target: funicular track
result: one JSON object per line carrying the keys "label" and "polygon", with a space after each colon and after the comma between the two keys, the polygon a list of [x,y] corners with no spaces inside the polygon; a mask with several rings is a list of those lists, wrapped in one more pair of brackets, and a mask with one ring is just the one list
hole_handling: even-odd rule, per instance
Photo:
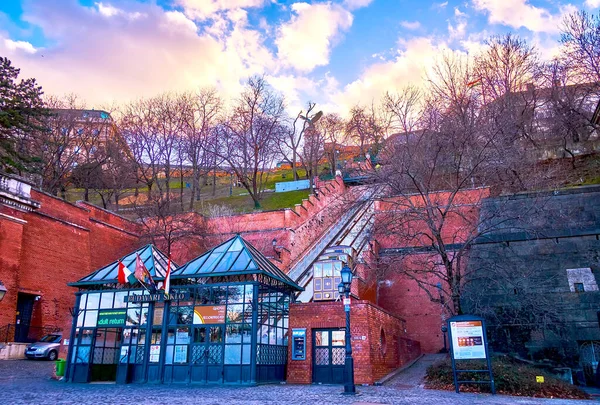
{"label": "funicular track", "polygon": [[309,302],[312,298],[313,292],[312,277],[313,279],[312,269],[313,265],[328,247],[341,245],[353,247],[356,251],[358,260],[360,261],[360,256],[368,241],[373,222],[373,198],[378,194],[378,190],[369,189],[363,192],[350,209],[344,213],[338,221],[332,225],[314,245],[292,266],[288,275],[299,285],[306,289],[297,297],[297,301],[304,302]]}

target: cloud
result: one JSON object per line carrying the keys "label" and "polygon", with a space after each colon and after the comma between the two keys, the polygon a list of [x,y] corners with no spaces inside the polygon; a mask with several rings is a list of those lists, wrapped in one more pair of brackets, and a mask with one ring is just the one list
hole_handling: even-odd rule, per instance
{"label": "cloud", "polygon": [[22,51],[28,54],[36,54],[37,50],[31,43],[24,41],[15,41],[8,39],[4,39],[4,45],[8,51],[14,52],[17,51]]}
{"label": "cloud", "polygon": [[419,21],[401,21],[400,24],[403,27],[409,30],[415,30],[420,28],[421,26],[421,25]]}
{"label": "cloud", "polygon": [[460,39],[464,38],[466,34],[468,14],[460,11],[458,7],[454,7],[454,17],[451,19],[454,21],[448,20],[448,31],[450,40]]}
{"label": "cloud", "polygon": [[407,85],[415,85],[420,87],[425,86],[428,69],[435,64],[437,57],[442,53],[450,50],[444,42],[432,37],[417,37],[409,40],[400,40],[398,52],[396,58],[392,61],[374,63],[363,71],[359,78],[348,84],[342,89],[334,93],[331,98],[330,103],[338,106],[338,111],[343,114],[347,113],[351,107],[357,103],[366,104],[373,100],[376,102],[388,91],[392,92],[398,90]]}
{"label": "cloud", "polygon": [[527,0],[473,0],[473,4],[476,9],[487,13],[489,22],[493,24],[503,24],[517,29],[522,27],[534,32],[540,32],[555,33],[559,31],[560,23],[564,15],[573,12],[577,10],[575,6],[569,4],[561,6],[558,14],[553,14],[546,9],[530,5]]}
{"label": "cloud", "polygon": [[446,2],[437,3],[433,3],[431,7],[432,9],[436,9],[439,11],[445,9],[448,5],[448,1],[444,1]]}
{"label": "cloud", "polygon": [[277,46],[279,58],[285,66],[289,66],[303,72],[309,72],[316,67],[328,64],[331,49],[340,36],[341,32],[349,29],[353,21],[353,15],[341,6],[330,3],[317,3],[313,4],[303,3],[293,3],[291,9],[293,14],[290,21],[280,26],[277,35],[275,42]]}
{"label": "cloud", "polygon": [[354,10],[365,7],[369,6],[372,1],[374,0],[344,0],[343,4],[344,4],[346,8],[350,10]]}
{"label": "cloud", "polygon": [[585,3],[586,6],[590,8],[596,8],[600,7],[600,0],[586,0]]}
{"label": "cloud", "polygon": [[122,102],[155,95],[167,91],[188,91],[203,86],[216,86],[226,98],[236,95],[242,82],[250,75],[267,73],[275,68],[274,56],[263,44],[264,40],[258,32],[248,28],[244,11],[233,13],[226,20],[221,31],[215,29],[210,33],[199,30],[195,23],[181,11],[166,11],[154,4],[128,3],[135,5],[126,10],[97,4],[90,7],[81,6],[70,0],[56,0],[51,3],[43,0],[25,3],[24,20],[39,28],[50,42],[45,48],[34,53],[35,48],[26,42],[13,40],[0,30],[0,55],[7,55],[21,71],[23,77],[35,77],[42,86],[46,94],[76,93],[88,101],[90,108],[115,101]]}
{"label": "cloud", "polygon": [[270,0],[177,0],[176,4],[180,5],[184,10],[185,14],[189,17],[194,19],[203,20],[211,17],[216,13],[230,10],[239,9],[256,8],[264,6]]}

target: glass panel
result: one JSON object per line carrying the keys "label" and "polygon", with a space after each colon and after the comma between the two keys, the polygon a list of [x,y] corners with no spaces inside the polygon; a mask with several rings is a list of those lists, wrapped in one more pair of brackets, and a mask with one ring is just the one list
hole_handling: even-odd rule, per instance
{"label": "glass panel", "polygon": [[245,323],[244,325],[243,323],[241,334],[242,332],[242,338],[244,343],[249,343],[251,342],[251,338],[252,326],[250,323]]}
{"label": "glass panel", "polygon": [[323,263],[323,276],[325,277],[329,277],[333,276],[333,268],[332,263]]}
{"label": "glass panel", "polygon": [[236,303],[240,303],[244,301],[244,286],[231,286],[233,287],[228,287],[228,304]]}
{"label": "glass panel", "polygon": [[190,342],[190,332],[189,327],[178,327],[176,333],[176,342],[178,345],[181,344],[189,344]]}
{"label": "glass panel", "polygon": [[203,305],[211,303],[211,289],[209,288],[201,288],[196,291],[196,304]]}
{"label": "glass panel", "polygon": [[125,301],[125,297],[129,294],[125,291],[120,291],[115,293],[114,308],[124,308],[128,305]]}
{"label": "glass panel", "polygon": [[316,263],[313,268],[314,276],[315,277],[322,277],[323,275],[323,270],[322,263]]}
{"label": "glass panel", "polygon": [[206,260],[208,257],[206,256],[202,257],[195,261],[189,263],[185,269],[182,273],[183,274],[192,274],[196,272],[202,265]]}
{"label": "glass panel", "polygon": [[172,345],[168,345],[166,346],[165,357],[165,364],[173,364],[173,358],[174,346]]}
{"label": "glass panel", "polygon": [[215,268],[213,272],[221,272],[228,271],[236,259],[239,254],[239,252],[226,252],[223,257]]}
{"label": "glass panel", "polygon": [[95,311],[88,311],[90,310],[84,312],[86,313],[85,318],[84,325],[82,326],[89,327],[95,327],[97,324],[98,311],[94,310]]}
{"label": "glass panel", "polygon": [[211,327],[210,330],[210,343],[222,343],[223,341],[223,334],[222,327],[216,326],[218,327]]}
{"label": "glass panel", "polygon": [[334,276],[339,277],[341,276],[342,262],[335,262],[334,265]]}
{"label": "glass panel", "polygon": [[242,356],[242,364],[250,364],[250,361],[251,349],[250,345],[243,345]]}
{"label": "glass panel", "polygon": [[226,331],[225,342],[228,343],[242,343],[242,340],[241,325],[229,325],[231,326],[227,326]]}
{"label": "glass panel", "polygon": [[193,320],[193,306],[185,306],[181,307],[170,307],[170,315],[169,324],[191,324]]}
{"label": "glass panel", "polygon": [[202,265],[195,273],[205,273],[213,271],[213,267],[217,260],[221,257],[222,253],[213,252]]}
{"label": "glass panel", "polygon": [[141,309],[141,315],[140,324],[143,325],[147,324],[148,320],[149,310],[149,308],[147,304],[145,304]]}
{"label": "glass panel", "polygon": [[328,346],[329,344],[329,331],[316,331],[315,334],[315,344],[318,346]]}
{"label": "glass panel", "polygon": [[232,245],[232,241],[231,240],[227,242],[215,248],[216,249],[212,252],[220,253],[224,252]]}
{"label": "glass panel", "polygon": [[95,331],[87,329],[89,330],[83,330],[81,336],[81,345],[91,345],[94,332]]}
{"label": "glass panel", "polygon": [[240,364],[241,362],[241,345],[225,345],[225,364]]}
{"label": "glass panel", "polygon": [[240,271],[245,270],[249,263],[251,259],[249,255],[248,255],[246,251],[242,251],[239,256],[231,267],[230,269],[233,271]]}
{"label": "glass panel", "polygon": [[100,293],[90,293],[92,294],[87,294],[88,296],[86,307],[86,309],[98,309],[99,305],[100,295]]}
{"label": "glass panel", "polygon": [[196,329],[195,327],[194,338],[194,342],[197,343],[205,343],[206,341],[206,327],[197,327]]}
{"label": "glass panel", "polygon": [[254,286],[252,285],[246,285],[245,288],[245,297],[244,302],[248,304],[253,302],[253,294]]}
{"label": "glass panel", "polygon": [[126,325],[129,326],[136,326],[140,324],[141,308],[132,308],[127,310],[127,314]]}
{"label": "glass panel", "polygon": [[100,304],[100,308],[104,309],[107,308],[111,308],[113,307],[113,303],[114,293],[112,292],[104,292],[106,293],[102,293]]}
{"label": "glass panel", "polygon": [[86,303],[88,294],[82,294],[80,298],[79,307],[80,309],[84,309],[86,307]]}
{"label": "glass panel", "polygon": [[226,287],[214,287],[212,291],[212,298],[213,302],[215,305],[224,304],[226,303],[226,294],[227,290]]}
{"label": "glass panel", "polygon": [[236,304],[232,305],[228,305],[227,308],[227,323],[238,323],[242,322],[243,305],[239,304]]}
{"label": "glass panel", "polygon": [[243,250],[243,246],[240,240],[236,238],[229,249],[230,252]]}
{"label": "glass panel", "polygon": [[332,345],[335,346],[344,346],[345,344],[345,332],[343,331],[332,331]]}

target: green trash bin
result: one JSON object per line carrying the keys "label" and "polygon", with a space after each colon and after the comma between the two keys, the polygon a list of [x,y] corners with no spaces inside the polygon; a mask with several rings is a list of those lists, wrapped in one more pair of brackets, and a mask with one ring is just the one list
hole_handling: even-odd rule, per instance
{"label": "green trash bin", "polygon": [[56,374],[59,378],[60,377],[64,376],[65,373],[66,361],[65,359],[59,359],[57,360],[56,361]]}

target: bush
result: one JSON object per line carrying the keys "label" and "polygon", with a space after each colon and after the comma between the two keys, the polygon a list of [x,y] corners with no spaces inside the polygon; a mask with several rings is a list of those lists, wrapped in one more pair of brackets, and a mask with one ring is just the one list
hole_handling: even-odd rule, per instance
{"label": "bush", "polygon": [[[520,364],[506,357],[493,357],[492,362],[492,367],[497,394],[535,397],[577,399],[588,399],[589,395],[577,387],[555,377],[546,372],[531,366]],[[454,390],[452,367],[450,359],[430,366],[427,371],[425,387],[431,389]],[[490,386],[486,384],[461,384],[460,389],[465,392],[490,392]],[[484,361],[459,361],[456,366],[460,369],[486,369]],[[485,373],[467,373],[459,373],[460,380],[485,381],[489,376]],[[536,383],[536,376],[544,376],[545,383]]]}

